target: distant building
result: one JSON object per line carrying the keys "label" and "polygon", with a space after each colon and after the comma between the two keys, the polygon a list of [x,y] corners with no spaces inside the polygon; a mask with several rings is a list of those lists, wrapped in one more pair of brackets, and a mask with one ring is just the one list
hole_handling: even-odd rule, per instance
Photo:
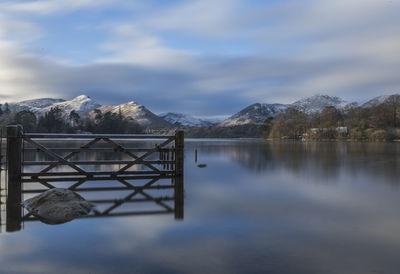
{"label": "distant building", "polygon": [[346,127],[336,127],[336,131],[340,133],[346,133],[347,135],[348,131],[348,128]]}
{"label": "distant building", "polygon": [[[330,129],[328,128],[312,128],[311,127],[310,132],[313,134],[323,131],[321,132],[326,132]],[[335,130],[340,133],[346,133],[347,135],[348,131],[348,128],[346,127],[336,127]]]}

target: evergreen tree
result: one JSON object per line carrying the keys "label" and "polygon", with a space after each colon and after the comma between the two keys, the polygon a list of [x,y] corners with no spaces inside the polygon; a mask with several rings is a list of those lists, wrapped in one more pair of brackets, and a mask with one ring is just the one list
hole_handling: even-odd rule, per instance
{"label": "evergreen tree", "polygon": [[78,126],[80,121],[80,117],[78,113],[74,110],[72,110],[69,115],[69,119],[72,127],[76,127]]}
{"label": "evergreen tree", "polygon": [[49,112],[45,113],[45,115],[39,118],[38,127],[39,131],[55,133],[60,133],[65,132],[69,130],[69,126],[68,125],[64,120],[62,116],[63,113],[61,109],[57,106],[52,108],[51,108]]}
{"label": "evergreen tree", "polygon": [[36,126],[37,120],[37,119],[35,115],[32,111],[27,110],[23,110],[15,114],[14,118],[12,122],[14,124],[19,124],[23,126],[25,132],[32,132],[36,130],[37,124]]}
{"label": "evergreen tree", "polygon": [[388,114],[387,120],[388,126],[392,127],[396,127],[400,126],[399,120],[400,114],[400,95],[391,95],[385,102],[383,105],[385,107]]}
{"label": "evergreen tree", "polygon": [[261,130],[265,132],[266,134],[264,135],[268,136],[272,127],[273,123],[273,120],[274,118],[270,116],[271,117],[266,118],[263,123],[263,124],[259,126],[259,130]]}
{"label": "evergreen tree", "polygon": [[86,125],[86,129],[92,128],[94,132],[101,133],[138,133],[143,132],[139,124],[131,118],[125,118],[122,114],[120,109],[118,113],[107,112],[103,115],[100,110],[95,110],[95,122],[94,120],[95,125]]}
{"label": "evergreen tree", "polygon": [[9,104],[6,102],[4,106],[5,106],[4,114],[5,113],[6,114],[10,114],[10,112],[11,112],[9,108]]}

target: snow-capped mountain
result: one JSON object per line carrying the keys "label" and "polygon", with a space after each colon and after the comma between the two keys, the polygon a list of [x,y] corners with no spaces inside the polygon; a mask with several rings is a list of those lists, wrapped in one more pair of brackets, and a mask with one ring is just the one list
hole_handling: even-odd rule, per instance
{"label": "snow-capped mountain", "polygon": [[[93,119],[95,116],[94,109],[98,109],[104,113],[108,112],[117,113],[121,112],[124,117],[130,117],[139,123],[143,128],[150,129],[171,128],[175,125],[190,126],[200,127],[217,125],[223,127],[250,124],[262,124],[266,118],[275,116],[290,107],[295,107],[310,114],[321,111],[326,107],[333,106],[340,109],[345,107],[347,103],[342,98],[319,94],[299,100],[291,104],[265,104],[257,103],[249,106],[221,122],[217,122],[195,117],[180,113],[167,113],[157,116],[145,107],[132,101],[130,102],[115,106],[104,105],[102,106],[86,95],[81,95],[70,100],[47,98],[23,101],[16,103],[10,103],[9,107],[11,111],[31,110],[38,116],[43,115],[54,107],[58,107],[63,111],[64,117],[68,116],[72,110],[76,111],[80,116],[86,116]],[[372,107],[383,103],[392,95],[384,95],[373,98],[361,106],[365,107]],[[5,107],[3,104],[3,111]]]}
{"label": "snow-capped mountain", "polygon": [[[368,101],[361,106],[364,107],[372,107],[377,106],[381,104],[386,102],[386,101],[391,95],[381,95],[383,96],[378,96]],[[392,94],[395,95],[400,95],[398,94]]]}
{"label": "snow-capped mountain", "polygon": [[36,109],[38,108],[34,108],[31,110],[39,115],[43,115],[47,112],[51,110],[51,108],[57,107],[60,108],[65,116],[69,115],[71,111],[73,111],[77,112],[80,116],[84,115],[88,113],[94,109],[100,106],[100,104],[99,104],[86,95],[81,95],[67,101],[64,101],[52,104],[42,108]]}
{"label": "snow-capped mountain", "polygon": [[81,116],[100,106],[99,104],[86,95],[80,95],[70,100],[47,98],[43,98],[28,100],[23,101],[9,104],[10,111],[17,111],[28,110],[34,112],[37,116],[41,116],[50,111],[52,108],[57,107],[62,110],[63,116],[67,117],[73,109],[75,111]]}
{"label": "snow-capped mountain", "polygon": [[248,124],[262,124],[267,117],[274,116],[285,110],[290,105],[282,104],[263,104],[257,103],[247,107],[225,120],[221,122],[218,126],[226,127],[229,126],[234,126]]}
{"label": "snow-capped mountain", "polygon": [[159,116],[173,125],[190,126],[194,126],[198,127],[205,126],[211,126],[215,125],[215,123],[211,121],[197,118],[186,114],[178,113],[173,113],[169,112],[171,113],[160,114]]}
{"label": "snow-capped mountain", "polygon": [[[110,106],[104,105],[97,108],[103,113],[110,112],[118,114],[120,111],[123,116],[127,118],[129,117],[133,119],[141,125],[142,127],[147,128],[157,129],[162,128],[167,128],[172,126],[170,123],[158,116],[153,113],[144,106],[131,101],[127,103],[115,106]],[[89,114],[90,117],[94,118],[95,114],[93,110]]]}
{"label": "snow-capped mountain", "polygon": [[313,96],[302,99],[297,101],[292,104],[263,104],[257,103],[249,106],[220,123],[219,126],[232,126],[248,124],[262,124],[267,117],[273,117],[287,109],[289,107],[294,107],[306,112],[307,113],[313,113],[321,111],[326,107],[331,106],[338,108],[344,108],[347,102],[338,97],[333,97],[326,95],[322,95],[318,94]]}
{"label": "snow-capped mountain", "polygon": [[66,101],[63,99],[44,98],[39,98],[41,99],[25,100],[15,104],[21,107],[27,107],[40,108],[44,108],[56,103],[62,102]]}
{"label": "snow-capped mountain", "polygon": [[307,113],[313,113],[322,111],[325,107],[333,106],[339,109],[343,108],[347,105],[346,101],[340,98],[335,96],[333,97],[326,95],[316,94],[318,95],[316,95],[299,100],[293,103],[292,106],[297,108]]}
{"label": "snow-capped mountain", "polygon": [[62,99],[44,98],[38,98],[40,99],[26,100],[15,103],[11,103],[10,102],[9,107],[11,111],[16,111],[16,112],[24,110],[28,110],[36,112],[37,111],[41,108],[44,108],[51,105],[55,103],[63,102],[66,101]]}

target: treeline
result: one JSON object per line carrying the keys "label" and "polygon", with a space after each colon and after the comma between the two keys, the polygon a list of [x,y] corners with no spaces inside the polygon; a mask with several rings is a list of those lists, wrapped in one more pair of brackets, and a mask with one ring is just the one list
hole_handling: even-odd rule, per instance
{"label": "treeline", "polygon": [[91,119],[87,116],[81,117],[78,113],[73,110],[67,115],[58,107],[54,107],[42,116],[38,117],[32,111],[24,110],[17,112],[13,112],[4,110],[4,112],[0,106],[0,125],[4,132],[7,125],[12,124],[21,124],[26,132],[66,133],[79,133],[83,132],[98,133],[119,133],[128,134],[141,133],[144,131],[137,122],[131,118],[127,118],[122,115],[120,110],[117,114],[110,112],[102,113],[100,110],[96,109],[94,118]]}
{"label": "treeline", "polygon": [[362,107],[354,103],[348,105],[343,109],[338,109],[332,106],[325,108],[320,112],[310,114],[303,110],[295,108],[290,108],[273,118],[271,117],[265,121],[263,126],[267,129],[268,133],[265,137],[284,139],[307,139],[314,140],[345,139],[358,140],[381,141],[387,141],[395,139],[400,139],[400,95],[392,95],[381,104],[369,107]]}
{"label": "treeline", "polygon": [[[260,137],[278,139],[333,140],[350,140],[388,141],[400,138],[400,95],[392,95],[381,104],[369,107],[359,106],[355,103],[351,103],[341,110],[332,106],[324,108],[321,112],[310,113],[305,109],[291,107],[274,117],[268,117],[261,126],[252,124],[228,127],[213,126],[209,127],[185,127],[185,136],[193,138],[244,138],[248,137],[255,138]],[[143,133],[144,131],[138,123],[131,118],[124,117],[121,112],[117,113],[107,112],[103,113],[97,108],[91,118],[87,115],[82,117],[73,110],[67,116],[60,108],[55,107],[42,116],[38,117],[32,112],[27,110],[17,112],[10,111],[10,107],[6,104],[0,107],[0,125],[3,130],[10,124],[22,124],[26,132],[75,133],[81,133],[85,132],[96,133]],[[174,132],[175,128],[167,128],[159,130],[146,130],[147,133],[164,133],[169,134]]]}
{"label": "treeline", "polygon": [[260,138],[264,136],[268,133],[261,127],[257,125],[251,124],[244,125],[240,125],[227,127],[214,126],[206,127],[188,127],[184,128],[185,132],[185,137],[192,138]]}

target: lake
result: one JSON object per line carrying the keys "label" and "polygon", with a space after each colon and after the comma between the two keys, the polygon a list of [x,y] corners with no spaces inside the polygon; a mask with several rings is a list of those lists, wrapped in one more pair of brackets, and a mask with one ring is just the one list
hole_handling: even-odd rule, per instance
{"label": "lake", "polygon": [[[176,220],[173,214],[79,219],[60,225],[49,225],[39,222],[24,222],[21,231],[7,233],[2,225],[0,236],[0,273],[303,273],[307,274],[320,273],[362,274],[367,273],[400,273],[400,144],[395,143],[287,142],[273,142],[261,140],[206,140],[186,139],[185,146],[184,186],[184,220]],[[84,198],[95,199],[97,194],[92,192],[88,197],[83,193]],[[144,206],[131,203],[130,208]],[[119,198],[126,194],[117,192]],[[162,190],[163,194],[168,195],[167,190]]]}

